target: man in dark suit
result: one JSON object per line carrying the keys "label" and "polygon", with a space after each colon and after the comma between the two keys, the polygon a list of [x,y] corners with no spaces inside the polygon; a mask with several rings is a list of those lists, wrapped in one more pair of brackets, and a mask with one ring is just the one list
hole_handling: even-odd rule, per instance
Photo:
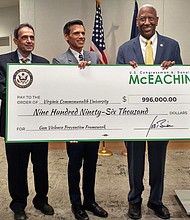
{"label": "man in dark suit", "polygon": [[[24,210],[27,204],[27,198],[29,194],[28,190],[27,177],[27,171],[30,154],[33,166],[34,180],[36,194],[33,200],[34,207],[39,210],[44,214],[49,215],[53,215],[54,211],[52,207],[48,204],[48,199],[47,195],[48,191],[48,143],[5,143],[7,160],[8,164],[8,182],[9,192],[12,199],[10,207],[14,213],[14,218],[17,220],[23,220],[28,218]],[[14,42],[17,46],[17,50],[6,54],[0,55],[0,99],[2,100],[1,111],[1,124],[0,135],[5,137],[5,133],[6,95],[6,63],[49,63],[49,61],[42,57],[32,54],[34,48],[34,44],[35,40],[34,31],[33,27],[29,24],[21,24],[15,29],[14,34]]]}
{"label": "man in dark suit", "polygon": [[[158,23],[158,19],[156,9],[151,5],[143,5],[140,9],[136,19],[136,23],[140,33],[137,37],[127,42],[120,46],[117,57],[117,64],[129,64],[135,68],[140,64],[145,64],[145,55],[146,41],[151,40],[152,44],[154,64],[161,64],[162,69],[166,69],[175,64],[182,64],[182,60],[180,54],[180,50],[178,42],[170,38],[163,36],[156,32],[156,27]],[[147,143],[148,147],[149,173],[150,194],[148,202],[148,207],[153,210],[158,217],[165,219],[170,218],[170,213],[166,206],[163,206],[162,199],[164,184],[165,160],[166,157],[167,141],[148,141]],[[129,206],[128,214],[131,219],[139,219],[142,217],[141,212],[141,207],[142,199],[141,195],[144,189],[143,183],[146,142],[144,141],[128,141],[126,144],[128,161],[128,165],[130,189],[128,196]]]}
{"label": "man in dark suit", "polygon": [[[91,211],[95,215],[101,217],[107,217],[108,213],[96,203],[95,198],[95,193],[94,191],[95,185],[96,165],[98,156],[99,142],[78,142],[76,143],[67,143],[67,153],[69,158],[68,169],[68,180],[70,200],[72,205],[72,211],[76,219],[84,220],[88,220],[89,218],[85,210]],[[85,66],[91,64],[89,63],[98,64],[99,62],[98,55],[94,52],[87,51],[83,50],[84,45],[85,41],[85,29],[82,21],[78,20],[67,22],[63,30],[65,39],[69,45],[69,49],[63,54],[53,59],[53,63],[58,64],[77,64],[81,68],[85,68]],[[80,170],[83,164],[83,180],[82,184],[83,194],[84,200],[82,205],[79,185],[80,183]]]}

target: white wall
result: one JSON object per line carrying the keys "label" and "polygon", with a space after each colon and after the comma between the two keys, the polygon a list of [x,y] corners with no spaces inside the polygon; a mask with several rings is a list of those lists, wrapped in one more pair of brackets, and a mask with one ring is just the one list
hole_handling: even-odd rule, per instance
{"label": "white wall", "polygon": [[[68,46],[66,42],[64,41],[62,31],[63,25],[68,21],[74,19],[79,19],[83,20],[87,31],[87,36],[85,49],[89,50],[95,13],[95,0],[20,0],[20,22],[29,22],[35,27],[36,33],[36,45],[35,52],[47,57],[51,61],[53,57],[64,52]],[[160,34],[166,35],[175,39],[180,43],[182,57],[185,64],[190,64],[190,16],[188,16],[190,5],[190,0],[145,0],[138,0],[139,7],[146,3],[152,4],[157,8],[159,19],[159,24],[157,28]],[[110,63],[115,63],[116,56],[118,48],[122,43],[129,39],[130,35],[132,18],[134,9],[134,0],[102,0],[102,4],[101,4],[104,26],[106,46],[107,48],[107,55]]]}
{"label": "white wall", "polygon": [[10,38],[10,46],[8,47],[0,47],[0,53],[10,52],[10,50],[14,50],[16,47],[14,45],[12,40],[14,28],[19,24],[19,7],[17,6],[13,7],[3,8],[0,8],[0,37],[9,36]]}
{"label": "white wall", "polygon": [[182,52],[182,57],[184,64],[190,64],[190,18],[189,14],[190,4],[190,0],[165,0],[164,9],[164,31],[163,29],[164,34],[173,38],[174,38],[179,41]]}

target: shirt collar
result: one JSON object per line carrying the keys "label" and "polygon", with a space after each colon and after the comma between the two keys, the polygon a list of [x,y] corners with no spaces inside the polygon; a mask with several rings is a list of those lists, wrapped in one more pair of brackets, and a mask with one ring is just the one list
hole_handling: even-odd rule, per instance
{"label": "shirt collar", "polygon": [[[24,57],[20,54],[19,50],[17,50],[18,58],[19,58],[19,62],[21,62],[21,59]],[[27,63],[31,63],[32,61],[32,57],[31,52],[28,57],[27,55],[28,60]]]}
{"label": "shirt collar", "polygon": [[79,61],[79,54],[82,54],[84,57],[84,52],[82,48],[82,51],[80,53],[76,51],[71,48],[70,49],[71,51],[78,61]]}
{"label": "shirt collar", "polygon": [[[158,38],[156,31],[155,34],[149,39],[152,41],[152,45],[154,45],[157,41],[157,36]],[[146,46],[146,42],[148,40],[141,35],[140,36],[140,42],[144,45]]]}

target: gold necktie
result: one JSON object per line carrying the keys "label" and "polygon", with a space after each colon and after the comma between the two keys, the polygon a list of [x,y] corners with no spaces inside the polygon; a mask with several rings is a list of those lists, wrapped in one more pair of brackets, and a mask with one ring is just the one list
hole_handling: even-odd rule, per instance
{"label": "gold necktie", "polygon": [[151,44],[152,44],[151,40],[147,40],[146,43],[145,59],[145,64],[154,64],[153,53]]}
{"label": "gold necktie", "polygon": [[27,63],[28,59],[27,57],[23,57],[21,60],[22,63]]}

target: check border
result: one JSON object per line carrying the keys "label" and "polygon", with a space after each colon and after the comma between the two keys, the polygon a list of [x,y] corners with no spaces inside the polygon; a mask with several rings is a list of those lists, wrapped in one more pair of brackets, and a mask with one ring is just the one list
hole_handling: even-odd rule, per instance
{"label": "check border", "polygon": [[[27,142],[44,141],[48,142],[61,141],[84,141],[143,140],[185,140],[190,139],[190,131],[189,127],[190,123],[190,96],[188,92],[190,88],[189,78],[190,74],[190,69],[189,65],[177,65],[163,71],[159,65],[148,66],[140,65],[135,69],[128,65],[93,65],[82,70],[75,65],[64,65],[46,64],[42,65],[30,64],[9,64],[7,78],[7,97],[6,142]],[[24,75],[20,78],[19,74]]]}

